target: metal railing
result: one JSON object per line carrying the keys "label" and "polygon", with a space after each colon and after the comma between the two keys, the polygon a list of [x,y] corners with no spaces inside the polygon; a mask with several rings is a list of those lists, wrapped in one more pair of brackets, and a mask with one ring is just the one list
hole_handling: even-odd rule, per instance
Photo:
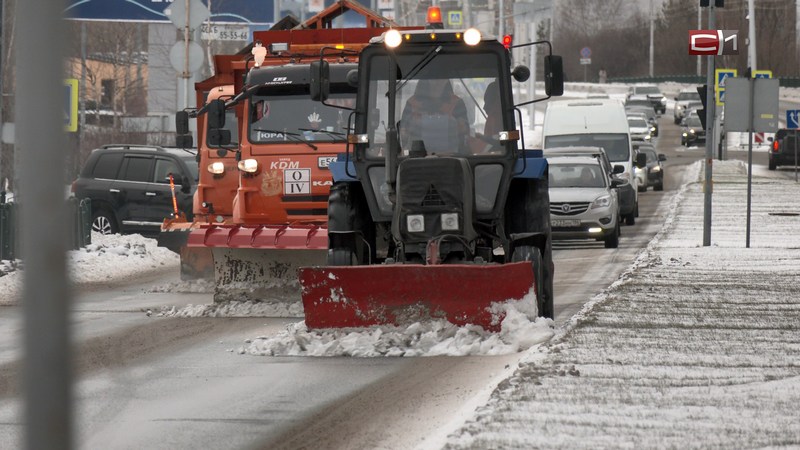
{"label": "metal railing", "polygon": [[[11,202],[12,203],[0,203],[0,260],[12,260],[20,258],[22,254],[21,250],[19,228],[19,204]],[[71,219],[68,224],[71,240],[70,249],[79,249],[91,243],[91,222],[92,216],[90,199],[79,200],[72,197],[67,200],[69,207]]]}

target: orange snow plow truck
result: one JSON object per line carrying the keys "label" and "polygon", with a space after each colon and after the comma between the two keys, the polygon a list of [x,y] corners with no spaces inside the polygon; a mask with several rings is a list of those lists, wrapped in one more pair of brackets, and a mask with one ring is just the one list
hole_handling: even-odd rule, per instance
{"label": "orange snow plow truck", "polygon": [[[473,324],[497,332],[502,314],[501,302],[535,297],[538,316],[553,317],[553,273],[547,163],[540,150],[526,150],[518,146],[524,126],[515,120],[520,106],[563,94],[561,59],[550,52],[544,59],[546,97],[514,104],[511,81],[525,82],[531,73],[525,65],[512,68],[510,50],[493,37],[482,36],[478,29],[442,30],[438,7],[429,11],[430,29],[415,31],[389,30],[364,48],[359,57],[357,77],[359,86],[348,150],[329,166],[334,179],[328,206],[328,266],[303,267],[300,272],[305,321],[308,328],[341,328],[404,323],[440,317],[458,325]],[[324,106],[333,100],[332,64],[322,60],[312,65],[312,96]],[[521,47],[550,43],[545,41],[516,46]]]}
{"label": "orange snow plow truck", "polygon": [[[185,254],[212,252],[216,301],[245,300],[291,302],[300,300],[296,271],[301,265],[324,264],[327,252],[327,202],[332,179],[327,165],[344,151],[349,112],[355,101],[356,85],[347,75],[355,71],[358,52],[373,38],[395,24],[354,2],[341,0],[304,23],[288,30],[273,30],[254,33],[254,44],[230,61],[234,94],[213,99],[197,112],[204,118],[197,126],[204,129],[203,145],[209,149],[200,153],[200,171],[202,176],[195,201],[195,217],[205,218],[186,227]],[[309,90],[310,62],[320,59],[320,54],[331,66],[331,105],[321,105],[311,100]],[[366,28],[332,29],[333,19],[350,10],[364,17]],[[230,179],[237,181],[232,193]]]}

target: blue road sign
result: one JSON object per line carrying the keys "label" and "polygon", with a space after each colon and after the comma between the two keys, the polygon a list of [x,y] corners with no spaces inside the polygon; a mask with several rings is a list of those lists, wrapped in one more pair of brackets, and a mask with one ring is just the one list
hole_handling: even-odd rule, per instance
{"label": "blue road sign", "polygon": [[717,89],[724,89],[725,83],[725,79],[728,78],[736,77],[737,73],[736,69],[716,69],[715,71],[717,76],[716,85]]}
{"label": "blue road sign", "polygon": [[591,50],[589,47],[585,47],[581,49],[580,53],[583,58],[590,58],[591,56]]}
{"label": "blue road sign", "polygon": [[787,128],[792,129],[800,129],[800,110],[787,110],[787,117],[786,122],[787,124]]}

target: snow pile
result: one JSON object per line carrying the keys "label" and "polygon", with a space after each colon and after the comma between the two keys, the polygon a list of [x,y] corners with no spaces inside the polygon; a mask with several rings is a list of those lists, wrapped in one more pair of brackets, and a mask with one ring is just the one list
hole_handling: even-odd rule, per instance
{"label": "snow pile", "polygon": [[800,212],[800,185],[763,170],[753,174],[752,248],[745,249],[746,170],[740,161],[714,162],[712,246],[702,247],[703,189],[696,177],[674,197],[665,226],[625,274],[573,320],[566,331],[527,355],[514,375],[499,385],[489,402],[463,428],[449,436],[448,448],[529,448],[532,443],[546,443],[547,448],[707,448],[774,447],[800,442],[800,409],[800,352],[796,341],[800,326],[800,295],[795,287],[800,283],[800,236],[796,232],[800,217],[779,213]]}
{"label": "snow pile", "polygon": [[303,317],[303,307],[301,302],[264,302],[248,301],[238,302],[234,301],[232,302],[217,303],[202,305],[193,305],[191,304],[181,308],[171,307],[162,307],[157,315],[164,317],[294,317]]}
{"label": "snow pile", "polygon": [[293,324],[277,335],[257,338],[238,351],[242,354],[273,356],[322,356],[387,357],[491,355],[507,354],[526,350],[553,337],[553,320],[538,318],[532,321],[529,317],[536,317],[535,297],[530,293],[519,301],[511,301],[495,306],[494,313],[505,313],[500,332],[490,333],[477,326],[471,325],[460,327],[441,319],[413,323],[407,326],[383,326],[366,329],[343,329],[309,330],[303,322]]}
{"label": "snow pile", "polygon": [[150,287],[143,292],[147,293],[213,293],[215,288],[213,280],[197,279],[195,280],[185,280],[168,283]]}
{"label": "snow pile", "polygon": [[[179,263],[178,255],[164,248],[158,247],[156,241],[137,234],[131,235],[103,235],[92,232],[92,244],[80,249],[67,252],[68,264],[71,270],[71,279],[74,284],[87,285],[112,281],[119,281],[149,272],[178,267]],[[22,290],[22,264],[3,261],[0,271],[6,276],[0,276],[0,304],[13,303]]]}

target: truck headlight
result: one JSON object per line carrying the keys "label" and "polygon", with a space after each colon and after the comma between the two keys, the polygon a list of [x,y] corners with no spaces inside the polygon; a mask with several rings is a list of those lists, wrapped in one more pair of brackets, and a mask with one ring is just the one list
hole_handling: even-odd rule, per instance
{"label": "truck headlight", "polygon": [[210,164],[207,168],[208,172],[209,172],[216,175],[223,174],[225,170],[224,164],[221,162],[217,161]]}
{"label": "truck headlight", "polygon": [[442,230],[447,231],[459,231],[459,222],[457,213],[442,213],[441,216],[441,226]]}
{"label": "truck headlight", "polygon": [[610,206],[610,202],[611,198],[610,195],[604,195],[599,197],[594,200],[590,207],[590,209],[601,208]]}
{"label": "truck headlight", "polygon": [[419,233],[424,232],[425,228],[424,221],[424,215],[407,215],[407,228],[409,232],[415,233]]}
{"label": "truck headlight", "polygon": [[238,162],[238,168],[242,171],[248,173],[255,173],[258,169],[258,161],[255,159],[246,159]]}

